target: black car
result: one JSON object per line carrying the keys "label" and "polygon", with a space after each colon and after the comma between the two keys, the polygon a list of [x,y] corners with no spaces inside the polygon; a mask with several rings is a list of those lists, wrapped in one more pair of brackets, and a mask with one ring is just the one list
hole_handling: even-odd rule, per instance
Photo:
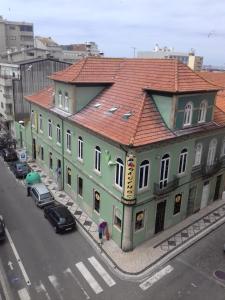
{"label": "black car", "polygon": [[8,162],[13,161],[19,160],[18,159],[17,154],[15,150],[16,149],[10,148],[6,149],[3,149],[2,152],[3,159]]}
{"label": "black car", "polygon": [[75,220],[73,216],[68,209],[68,208],[63,205],[59,204],[56,205],[48,206],[44,208],[44,217],[48,219],[53,226],[55,230],[56,233],[60,233],[73,230],[76,228],[76,224]]}
{"label": "black car", "polygon": [[0,214],[0,241],[4,241],[6,237],[5,230],[5,224],[2,216]]}
{"label": "black car", "polygon": [[25,178],[27,174],[31,171],[31,169],[27,163],[25,162],[15,161],[17,162],[13,162],[10,168],[11,168],[12,172],[15,174],[16,178]]}

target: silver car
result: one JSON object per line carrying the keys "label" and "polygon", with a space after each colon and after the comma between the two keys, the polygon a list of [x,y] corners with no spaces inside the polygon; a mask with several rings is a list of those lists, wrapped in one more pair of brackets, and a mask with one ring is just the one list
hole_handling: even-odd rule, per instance
{"label": "silver car", "polygon": [[46,186],[42,183],[40,183],[32,185],[30,190],[30,194],[34,200],[36,205],[41,208],[54,202],[54,199],[52,195]]}

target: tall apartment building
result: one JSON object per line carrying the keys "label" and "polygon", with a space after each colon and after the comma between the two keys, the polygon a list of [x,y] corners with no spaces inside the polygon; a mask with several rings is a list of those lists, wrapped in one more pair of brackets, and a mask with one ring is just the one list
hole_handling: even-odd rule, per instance
{"label": "tall apartment building", "polygon": [[161,48],[157,45],[156,45],[153,51],[141,51],[137,53],[137,57],[139,58],[164,59],[176,59],[185,64],[193,70],[196,71],[201,71],[203,63],[203,57],[201,56],[196,56],[194,52],[195,51],[185,52],[178,52],[173,50],[175,49],[166,47]]}
{"label": "tall apartment building", "polygon": [[10,51],[14,51],[26,48],[29,48],[34,46],[34,42],[33,25],[32,23],[22,22],[11,21],[5,20],[1,15],[0,17],[0,53]]}

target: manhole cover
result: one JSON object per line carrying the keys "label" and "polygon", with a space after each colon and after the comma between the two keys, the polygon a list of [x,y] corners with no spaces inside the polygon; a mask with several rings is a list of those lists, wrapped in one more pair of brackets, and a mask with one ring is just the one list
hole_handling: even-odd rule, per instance
{"label": "manhole cover", "polygon": [[225,280],[225,272],[220,270],[216,270],[218,271],[214,271],[216,272],[214,273],[217,278],[221,280]]}

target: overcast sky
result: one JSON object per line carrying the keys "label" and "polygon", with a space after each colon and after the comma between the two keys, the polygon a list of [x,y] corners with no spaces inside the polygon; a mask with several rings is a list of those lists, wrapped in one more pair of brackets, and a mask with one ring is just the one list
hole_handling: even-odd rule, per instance
{"label": "overcast sky", "polygon": [[0,13],[5,19],[14,21],[25,21],[34,23],[34,31],[35,35],[50,36],[59,44],[81,43],[87,41],[95,41],[106,56],[125,57],[133,57],[135,48],[136,53],[139,51],[145,51],[152,50],[157,42],[160,47],[172,47],[177,51],[189,52],[193,47],[198,55],[204,56],[204,64],[220,65],[225,66],[225,0],[172,0],[168,1],[164,0],[10,0],[0,0]]}

